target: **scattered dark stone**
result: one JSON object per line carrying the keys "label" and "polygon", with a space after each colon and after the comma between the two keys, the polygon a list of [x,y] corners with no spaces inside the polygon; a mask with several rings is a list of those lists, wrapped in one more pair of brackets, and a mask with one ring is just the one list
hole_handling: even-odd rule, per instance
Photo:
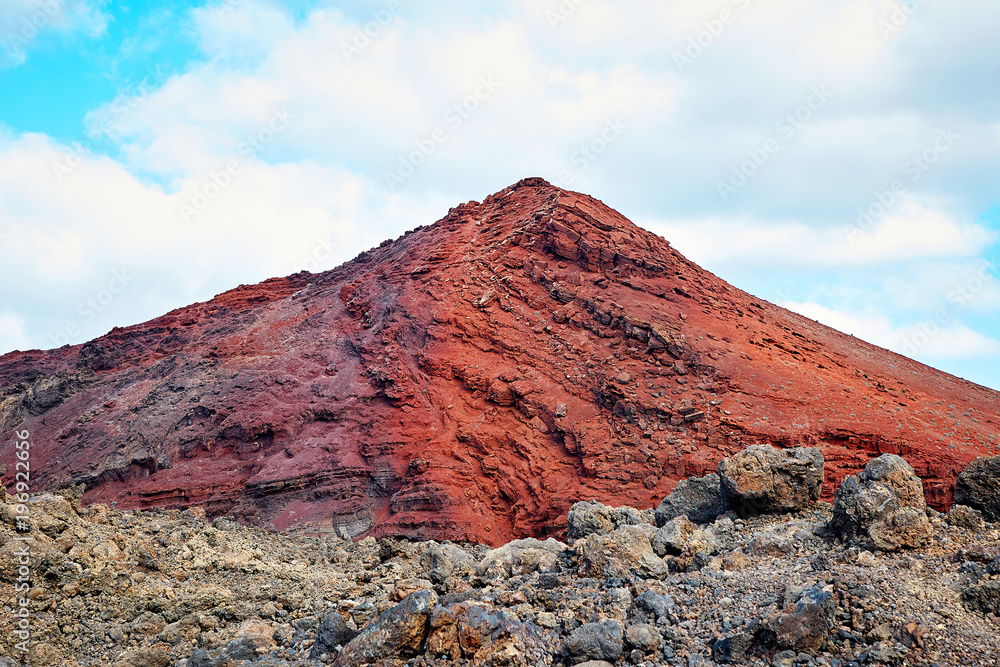
{"label": "scattered dark stone", "polygon": [[676,612],[677,607],[675,601],[672,597],[650,590],[641,594],[634,599],[630,611],[637,610],[643,614],[646,618],[651,618],[655,621],[661,618],[669,618],[672,613]]}
{"label": "scattered dark stone", "polygon": [[990,613],[1000,615],[1000,581],[990,581],[980,584],[975,584],[965,589],[961,596],[963,603],[967,609],[985,614]]}
{"label": "scattered dark stone", "polygon": [[713,659],[717,662],[725,664],[737,664],[742,663],[747,660],[753,647],[755,639],[754,635],[749,633],[740,633],[725,637],[715,642],[713,646]]}
{"label": "scattered dark stone", "polygon": [[252,660],[257,657],[256,646],[250,638],[246,637],[231,640],[227,645],[226,652],[226,657],[232,660]]}
{"label": "scattered dark stone", "polygon": [[801,595],[792,612],[779,615],[770,628],[775,634],[776,641],[779,646],[792,649],[815,651],[819,650],[830,634],[834,626],[834,615],[836,604],[832,594],[819,588],[812,588]]}
{"label": "scattered dark stone", "polygon": [[971,531],[977,532],[981,530],[986,526],[981,512],[968,506],[960,504],[953,504],[946,516],[946,521],[951,525],[967,529]]}
{"label": "scattered dark stone", "polygon": [[215,667],[216,663],[204,649],[196,649],[189,657],[187,663],[187,667]]}

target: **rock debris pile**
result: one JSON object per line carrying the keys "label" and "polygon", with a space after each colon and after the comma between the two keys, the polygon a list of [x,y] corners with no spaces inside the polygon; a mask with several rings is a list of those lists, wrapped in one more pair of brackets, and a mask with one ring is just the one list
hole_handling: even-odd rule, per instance
{"label": "rock debris pile", "polygon": [[[1000,492],[997,459],[976,461],[964,473],[969,504],[956,504],[944,515],[926,506],[921,481],[903,458],[888,454],[872,459],[859,475],[846,477],[831,504],[817,500],[825,464],[817,449],[753,446],[721,462],[717,473],[684,481],[654,510],[579,502],[568,511],[567,542],[523,538],[493,549],[481,545],[273,533],[222,517],[209,522],[197,510],[117,511],[100,504],[83,508],[75,489],[30,498],[32,563],[30,664],[60,666],[191,667],[340,665],[513,667],[543,665],[709,667],[719,665],[856,667],[862,665],[993,665],[1000,650],[1000,525],[989,523]],[[16,500],[0,503],[0,576],[9,587],[16,570]],[[6,656],[21,659],[10,640],[13,620],[9,596],[0,631]]]}

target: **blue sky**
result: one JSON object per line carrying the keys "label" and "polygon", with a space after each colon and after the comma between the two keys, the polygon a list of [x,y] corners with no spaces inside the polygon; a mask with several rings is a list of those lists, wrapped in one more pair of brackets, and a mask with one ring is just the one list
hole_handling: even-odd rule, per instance
{"label": "blue sky", "polygon": [[303,269],[325,270],[407,229],[439,219],[455,203],[480,198],[530,174],[594,195],[673,243],[691,259],[743,289],[850,333],[987,386],[1000,388],[1000,190],[995,186],[1000,160],[1000,16],[983,0],[944,2],[757,0],[646,1],[578,0],[442,3],[393,0],[358,2],[7,0],[0,13],[0,352],[81,342],[232,288]]}

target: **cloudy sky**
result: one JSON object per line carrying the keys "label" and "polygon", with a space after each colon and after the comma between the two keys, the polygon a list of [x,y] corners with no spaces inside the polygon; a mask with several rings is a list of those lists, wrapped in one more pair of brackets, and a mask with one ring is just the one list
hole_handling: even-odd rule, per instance
{"label": "cloudy sky", "polygon": [[325,270],[409,228],[434,221],[459,202],[479,199],[530,174],[598,197],[735,285],[849,333],[985,385],[1000,389],[1000,195],[1000,16],[986,0],[676,0],[512,0],[501,2],[258,0],[3,0],[0,17],[0,352],[77,343],[234,287],[298,270]]}

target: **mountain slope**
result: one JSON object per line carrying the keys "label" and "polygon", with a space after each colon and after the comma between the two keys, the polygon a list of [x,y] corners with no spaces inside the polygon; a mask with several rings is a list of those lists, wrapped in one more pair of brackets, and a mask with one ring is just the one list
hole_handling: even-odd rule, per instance
{"label": "mountain slope", "polygon": [[879,453],[902,453],[924,480],[929,502],[940,508],[948,503],[955,474],[971,459],[994,452],[1000,423],[1000,394],[867,344],[748,295],[686,260],[663,239],[636,226],[595,199],[530,178],[485,199],[455,207],[444,219],[380,246],[323,275],[300,274],[238,289],[78,346],[0,356],[0,428],[4,461],[12,461],[14,430],[30,429],[35,487],[85,483],[84,503],[117,501],[120,507],[204,505],[210,514],[229,513],[276,527],[502,542],[515,536],[557,534],[570,503],[593,497],[638,507],[655,505],[681,478],[710,471],[723,456],[755,443],[819,446],[828,460],[825,494]]}

